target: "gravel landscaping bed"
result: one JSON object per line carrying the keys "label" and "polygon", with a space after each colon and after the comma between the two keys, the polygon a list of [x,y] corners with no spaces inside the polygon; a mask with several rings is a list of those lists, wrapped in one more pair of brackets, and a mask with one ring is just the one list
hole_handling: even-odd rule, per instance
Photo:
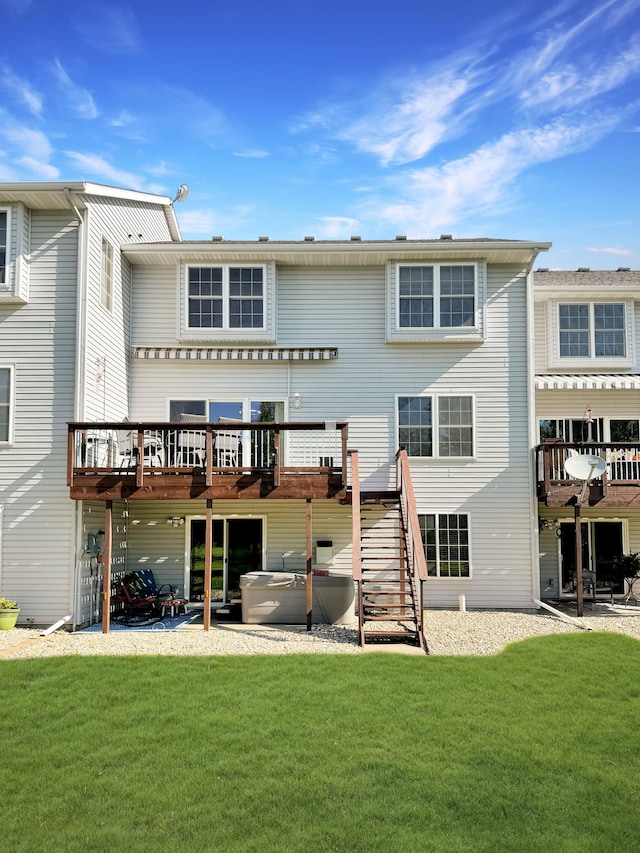
{"label": "gravel landscaping bed", "polygon": [[[357,654],[363,652],[358,644],[357,623],[348,626],[314,625],[310,633],[301,626],[244,626],[216,625],[208,632],[195,628],[177,631],[115,632],[105,635],[98,633],[70,633],[60,630],[47,637],[40,637],[40,630],[20,628],[0,632],[0,658],[15,659],[69,655],[247,655],[301,653],[324,654],[328,653]],[[507,644],[535,636],[562,633],[576,633],[581,629],[551,614],[530,614],[506,611],[456,611],[437,610],[425,612],[425,632],[430,655],[490,655],[499,653]],[[626,634],[640,640],[640,611],[626,614],[599,608],[597,615],[587,610],[580,622],[595,631],[612,631]]]}

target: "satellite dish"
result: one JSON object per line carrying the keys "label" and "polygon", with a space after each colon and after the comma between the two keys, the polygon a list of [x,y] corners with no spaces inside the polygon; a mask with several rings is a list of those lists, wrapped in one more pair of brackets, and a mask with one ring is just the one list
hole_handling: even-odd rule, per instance
{"label": "satellite dish", "polygon": [[588,482],[602,475],[606,469],[606,462],[602,457],[590,454],[583,454],[581,455],[571,456],[565,460],[564,464],[565,470],[572,478]]}
{"label": "satellite dish", "polygon": [[172,204],[177,201],[181,202],[186,200],[189,194],[189,188],[186,184],[182,184],[177,189],[175,198],[172,200]]}

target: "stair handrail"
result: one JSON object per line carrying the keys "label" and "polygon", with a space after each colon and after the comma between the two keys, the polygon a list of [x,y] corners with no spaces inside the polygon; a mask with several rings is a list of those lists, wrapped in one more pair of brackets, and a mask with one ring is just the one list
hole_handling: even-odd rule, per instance
{"label": "stair handrail", "polygon": [[362,579],[361,542],[361,499],[359,473],[358,450],[347,450],[351,465],[351,487],[352,509],[352,571],[354,581],[359,583]]}
{"label": "stair handrail", "polygon": [[426,582],[428,577],[425,554],[422,539],[419,533],[420,529],[408,457],[406,449],[400,449],[397,454],[398,472],[398,488],[401,503],[407,520],[408,535],[408,544],[412,553],[412,561],[421,582]]}

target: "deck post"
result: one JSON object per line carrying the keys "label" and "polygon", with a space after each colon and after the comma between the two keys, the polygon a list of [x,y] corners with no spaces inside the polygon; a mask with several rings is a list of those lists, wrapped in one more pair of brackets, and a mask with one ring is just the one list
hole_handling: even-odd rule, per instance
{"label": "deck post", "polygon": [[102,633],[109,633],[110,627],[110,609],[111,587],[112,551],[112,512],[113,502],[109,499],[105,504],[105,512],[104,523],[105,527],[104,536],[104,552],[102,556],[103,562],[103,591],[102,614]]}
{"label": "deck post", "polygon": [[576,496],[576,501],[574,507],[575,539],[575,557],[576,579],[576,594],[577,616],[582,618],[583,614],[582,551],[581,511],[581,505],[580,496]]}
{"label": "deck post", "polygon": [[213,539],[212,532],[213,518],[212,507],[213,503],[212,499],[207,499],[206,504],[205,545],[204,586],[204,605],[203,622],[205,631],[209,631],[211,622],[211,580],[212,558],[212,543]]}
{"label": "deck post", "polygon": [[306,564],[306,591],[307,631],[310,631],[312,626],[312,606],[313,598],[312,575],[312,504],[311,499],[306,499],[306,551],[307,555]]}

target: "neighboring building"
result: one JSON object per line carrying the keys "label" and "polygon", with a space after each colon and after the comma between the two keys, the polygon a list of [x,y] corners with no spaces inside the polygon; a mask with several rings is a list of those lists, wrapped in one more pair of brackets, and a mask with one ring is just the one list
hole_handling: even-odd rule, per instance
{"label": "neighboring building", "polygon": [[540,503],[540,555],[541,597],[575,596],[575,565],[576,545],[574,507],[578,487],[564,469],[564,462],[571,453],[591,453],[606,460],[606,472],[590,486],[581,509],[582,564],[588,579],[595,580],[596,595],[603,597],[623,593],[622,585],[612,587],[607,577],[611,561],[620,554],[640,551],[640,371],[639,324],[640,272],[622,268],[615,271],[563,271],[537,270],[534,275],[535,309],[535,373],[537,440],[542,446],[538,454],[538,492]]}
{"label": "neighboring building", "polygon": [[[406,447],[429,577],[424,588],[426,607],[458,607],[461,595],[469,608],[532,608],[540,592],[538,572],[538,509],[534,487],[533,297],[532,264],[549,243],[476,239],[304,241],[181,241],[169,199],[88,184],[0,185],[0,218],[7,222],[5,291],[0,293],[0,425],[1,593],[19,599],[23,615],[42,625],[72,612],[76,626],[99,619],[102,576],[96,553],[106,551],[113,576],[140,567],[152,568],[158,582],[174,584],[191,600],[202,599],[207,529],[213,544],[212,600],[221,604],[237,589],[239,574],[254,569],[301,571],[313,567],[350,574],[362,557],[352,513],[356,472],[365,515],[381,530],[397,489],[397,450]],[[387,559],[380,545],[379,566]]]}

